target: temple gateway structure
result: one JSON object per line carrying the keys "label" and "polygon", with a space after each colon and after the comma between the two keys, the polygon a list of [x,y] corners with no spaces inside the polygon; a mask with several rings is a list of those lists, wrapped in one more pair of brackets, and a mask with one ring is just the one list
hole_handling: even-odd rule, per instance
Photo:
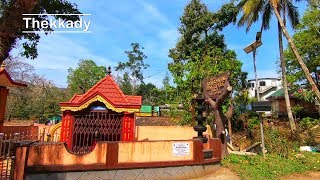
{"label": "temple gateway structure", "polygon": [[90,152],[98,141],[134,141],[135,120],[134,113],[140,111],[142,96],[130,96],[123,94],[123,93],[114,80],[109,71],[107,76],[97,83],[83,95],[76,94],[67,102],[61,102],[60,104],[63,114],[61,130],[61,135],[60,142],[67,142],[67,146],[72,152],[79,153],[85,153]]}
{"label": "temple gateway structure", "polygon": [[221,140],[217,138],[212,138],[202,123],[205,118],[200,115],[204,109],[204,97],[197,98],[198,124],[195,128],[174,126],[135,126],[135,113],[140,111],[142,96],[130,96],[123,94],[111,75],[110,70],[107,75],[84,94],[80,95],[75,95],[67,102],[60,102],[63,115],[62,122],[54,126],[53,131],[60,132],[60,142],[36,143],[27,144],[16,148],[13,172],[13,179],[24,179],[28,180],[39,179],[185,179],[202,176],[211,172],[217,168],[221,159]]}

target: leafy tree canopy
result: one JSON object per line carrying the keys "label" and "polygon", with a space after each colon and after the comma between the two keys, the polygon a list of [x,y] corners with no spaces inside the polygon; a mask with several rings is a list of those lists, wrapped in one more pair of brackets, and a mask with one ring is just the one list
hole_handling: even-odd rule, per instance
{"label": "leafy tree canopy", "polygon": [[127,95],[133,95],[133,87],[131,83],[132,79],[130,77],[128,72],[125,72],[123,75],[123,77],[119,77],[118,79],[118,83],[123,93]]}
{"label": "leafy tree canopy", "polygon": [[[319,22],[320,14],[320,10],[315,6],[310,6],[305,13],[300,24],[299,24],[295,33],[293,37],[293,41],[302,57],[304,62],[308,68],[317,87],[320,88],[320,40]],[[300,66],[297,61],[295,56],[291,48],[287,48],[285,52],[286,59],[286,63],[288,82],[290,83],[290,87],[295,97],[308,101],[313,102],[316,100],[315,95],[311,89],[308,85],[306,77]]]}
{"label": "leafy tree canopy", "polygon": [[[143,70],[149,67],[149,65],[147,64],[145,64],[144,60],[148,58],[147,57],[142,51],[145,48],[141,47],[142,50],[141,51],[139,43],[132,43],[131,46],[132,46],[132,50],[130,51],[125,51],[125,54],[126,52],[128,58],[127,62],[119,62],[117,66],[115,68],[116,71],[123,71],[127,70],[133,79],[133,81],[139,80],[141,84],[142,83],[144,78],[143,75]],[[137,82],[133,82],[135,86],[135,84]]]}
{"label": "leafy tree canopy", "polygon": [[10,89],[10,91],[6,108],[6,116],[8,120],[13,118],[24,119],[46,119],[60,113],[60,109],[59,102],[67,101],[68,94],[66,89],[57,88],[53,83],[38,75],[34,73],[34,69],[33,66],[25,62],[22,62],[14,58],[7,61],[6,68],[12,77],[17,81],[23,82],[27,84],[27,87],[19,88],[14,88]]}
{"label": "leafy tree canopy", "polygon": [[[22,47],[25,49],[22,53],[23,56],[33,59],[37,57],[37,45],[40,39],[40,35],[36,33],[22,33],[22,31],[54,31],[49,27],[45,29],[34,28],[30,28],[26,29],[25,25],[25,21],[23,21],[23,17],[28,17],[21,14],[36,14],[81,14],[77,8],[76,4],[70,2],[66,0],[2,0],[0,3],[0,65],[8,57],[11,50],[15,45],[17,40],[22,40]],[[69,20],[74,21],[79,19],[79,16],[65,16],[57,15],[53,17],[57,18],[56,19],[60,18],[63,20]],[[39,15],[37,16],[31,16],[35,19],[41,21],[49,21],[49,16],[43,15]]]}
{"label": "leafy tree canopy", "polygon": [[[300,24],[299,24],[295,33],[293,37],[293,40],[306,65],[311,73],[314,80],[319,89],[320,61],[320,35],[319,26],[320,12],[319,8],[313,7],[315,6],[310,6],[308,10],[305,13]],[[285,53],[287,64],[288,81],[292,84],[295,83],[302,83],[306,85],[307,81],[302,70],[295,57],[291,48],[287,48]]]}
{"label": "leafy tree canopy", "polygon": [[92,60],[80,60],[76,69],[69,68],[68,73],[69,73],[67,77],[68,86],[70,89],[71,93],[78,93],[82,94],[86,92],[88,90],[100,80],[105,77],[107,72],[106,67],[102,66],[97,66],[96,63]]}
{"label": "leafy tree canopy", "polygon": [[[169,64],[169,69],[172,74],[174,82],[177,84],[177,90],[181,98],[181,102],[186,106],[190,105],[190,103],[192,96],[192,85],[194,88],[194,92],[201,92],[201,82],[203,79],[222,72],[227,71],[231,71],[231,83],[235,89],[239,89],[240,87],[237,82],[240,79],[242,63],[236,59],[236,55],[234,51],[227,49],[223,35],[219,35],[219,31],[229,23],[234,22],[237,12],[237,8],[232,4],[226,4],[217,13],[210,12],[206,6],[198,0],[192,0],[185,8],[181,19],[181,26],[179,29],[181,36],[175,47],[169,50],[169,55],[173,60],[173,62]],[[194,79],[194,83],[192,84],[192,79]]]}
{"label": "leafy tree canopy", "polygon": [[137,89],[137,95],[138,95],[142,96],[142,100],[143,104],[148,105],[153,105],[157,104],[157,103],[159,99],[159,91],[157,87],[153,84],[151,83],[147,83],[149,84],[141,83]]}

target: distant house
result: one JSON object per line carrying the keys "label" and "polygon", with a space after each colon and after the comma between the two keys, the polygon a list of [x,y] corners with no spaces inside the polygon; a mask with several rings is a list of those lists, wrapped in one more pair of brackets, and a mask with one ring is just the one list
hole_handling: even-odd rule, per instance
{"label": "distant house", "polygon": [[[265,99],[278,90],[282,88],[282,86],[281,79],[275,78],[262,78],[258,79],[258,81],[259,84],[258,89],[260,97],[260,100],[264,101],[268,100],[267,99]],[[249,96],[252,98],[257,96],[255,92],[255,90],[256,84],[255,79],[250,79],[249,81],[248,79],[249,87]]]}
{"label": "distant house", "polygon": [[[284,95],[284,91],[283,89],[279,89],[268,97],[267,96],[267,100],[271,101],[271,110],[272,112],[276,117],[281,116],[287,116],[286,104],[285,101]],[[291,96],[290,97],[290,103],[291,107],[293,107],[299,105],[302,107],[303,107],[303,114],[308,115],[317,114],[317,111],[315,103],[306,102],[306,101],[295,98]]]}

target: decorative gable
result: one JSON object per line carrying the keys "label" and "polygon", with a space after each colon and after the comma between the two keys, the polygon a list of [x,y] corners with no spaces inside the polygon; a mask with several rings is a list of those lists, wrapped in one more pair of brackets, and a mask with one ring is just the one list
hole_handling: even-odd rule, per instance
{"label": "decorative gable", "polygon": [[116,83],[111,75],[107,75],[106,77],[101,80],[97,83],[83,95],[79,95],[75,94],[68,102],[60,102],[61,111],[71,110],[72,111],[78,111],[86,108],[92,103],[98,101],[104,103],[107,108],[112,110],[116,112],[138,112],[140,108],[142,101],[142,96],[128,96],[123,94],[123,93]]}

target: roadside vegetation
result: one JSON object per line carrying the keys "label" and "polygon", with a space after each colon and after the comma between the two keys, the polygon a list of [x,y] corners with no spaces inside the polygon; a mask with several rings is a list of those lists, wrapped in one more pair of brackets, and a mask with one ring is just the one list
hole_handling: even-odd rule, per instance
{"label": "roadside vegetation", "polygon": [[243,179],[278,179],[282,176],[288,175],[296,172],[299,173],[304,173],[308,171],[320,171],[320,154],[318,153],[307,152],[303,153],[293,152],[289,154],[288,158],[275,154],[267,154],[265,160],[261,155],[255,156],[244,156],[231,154],[226,158],[222,161],[222,165],[230,169],[235,172]]}
{"label": "roadside vegetation", "polygon": [[[300,122],[296,133],[292,133],[290,129],[289,124],[273,126],[269,125],[265,128],[265,143],[267,152],[266,155],[266,159],[264,159],[261,153],[255,156],[247,156],[231,154],[222,161],[222,166],[226,167],[237,173],[242,179],[278,179],[282,176],[285,176],[294,173],[299,173],[303,174],[309,171],[320,171],[320,152],[300,152],[300,146],[310,146],[314,147],[320,143],[319,133],[320,131],[320,124],[318,119],[308,118],[303,118]],[[250,130],[253,135],[252,143],[259,141],[260,136],[258,124],[252,123]]]}

